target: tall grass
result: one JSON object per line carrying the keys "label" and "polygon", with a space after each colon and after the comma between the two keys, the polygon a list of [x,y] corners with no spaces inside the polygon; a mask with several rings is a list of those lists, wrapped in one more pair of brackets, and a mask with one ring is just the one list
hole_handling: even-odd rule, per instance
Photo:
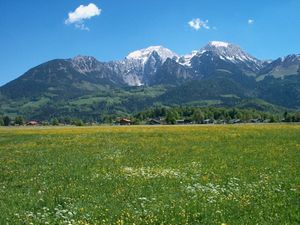
{"label": "tall grass", "polygon": [[0,224],[223,224],[300,224],[300,197],[299,193],[300,179],[300,125],[282,125],[199,126],[129,127],[37,128],[0,128]]}

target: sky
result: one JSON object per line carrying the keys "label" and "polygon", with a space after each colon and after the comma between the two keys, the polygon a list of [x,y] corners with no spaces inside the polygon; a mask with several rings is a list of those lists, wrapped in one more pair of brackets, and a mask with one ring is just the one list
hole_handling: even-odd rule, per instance
{"label": "sky", "polygon": [[96,57],[100,61],[118,60],[123,58],[132,51],[154,45],[162,45],[181,55],[200,49],[210,41],[217,40],[236,44],[252,55],[260,59],[273,59],[293,53],[300,54],[300,0],[145,0],[53,0],[49,1],[31,0],[0,0],[0,25],[1,29],[0,38],[0,86],[18,77],[31,68],[50,60],[58,58],[71,58],[77,55],[87,55]]}

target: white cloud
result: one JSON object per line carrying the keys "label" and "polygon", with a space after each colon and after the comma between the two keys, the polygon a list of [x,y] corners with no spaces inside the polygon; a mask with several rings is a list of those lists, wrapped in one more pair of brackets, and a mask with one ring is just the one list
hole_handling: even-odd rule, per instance
{"label": "white cloud", "polygon": [[65,24],[74,24],[76,28],[83,30],[89,30],[89,28],[85,26],[84,21],[90,19],[95,16],[99,16],[100,15],[102,10],[92,3],[91,3],[86,6],[82,5],[81,5],[77,8],[76,8],[74,12],[70,12],[68,15],[68,19],[65,20]]}
{"label": "white cloud", "polygon": [[206,29],[210,29],[210,26],[208,24],[208,20],[202,21],[201,19],[197,18],[195,19],[194,19],[188,22],[188,24],[192,29],[197,30],[201,29],[202,28]]}
{"label": "white cloud", "polygon": [[248,19],[248,24],[250,25],[254,24],[255,20],[251,19]]}

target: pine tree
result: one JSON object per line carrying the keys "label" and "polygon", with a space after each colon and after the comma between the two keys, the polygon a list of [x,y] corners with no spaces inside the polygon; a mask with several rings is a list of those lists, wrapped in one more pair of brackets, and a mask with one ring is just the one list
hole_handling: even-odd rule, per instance
{"label": "pine tree", "polygon": [[4,126],[10,126],[11,122],[11,120],[9,116],[6,116],[3,118]]}

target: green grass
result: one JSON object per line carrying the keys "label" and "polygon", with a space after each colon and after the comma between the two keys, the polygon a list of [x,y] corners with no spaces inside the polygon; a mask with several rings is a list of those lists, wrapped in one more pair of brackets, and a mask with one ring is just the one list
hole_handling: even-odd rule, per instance
{"label": "green grass", "polygon": [[300,224],[300,194],[299,190],[300,180],[300,125],[245,125],[231,126],[220,126],[107,127],[61,128],[0,128],[0,224],[155,224]]}
{"label": "green grass", "polygon": [[22,105],[22,108],[26,110],[26,108],[28,108],[32,110],[32,108],[35,108],[42,107],[42,106],[47,104],[50,100],[51,99],[44,97],[42,97],[36,101],[31,101],[26,103]]}
{"label": "green grass", "polygon": [[77,106],[87,105],[87,106],[92,105],[96,104],[94,103],[106,102],[106,103],[111,105],[115,104],[119,104],[121,103],[121,99],[118,97],[90,97],[88,98],[80,98],[73,101],[69,102],[69,104]]}
{"label": "green grass", "polygon": [[188,106],[200,106],[202,107],[213,106],[219,105],[223,102],[220,100],[202,100],[198,101],[192,101],[187,103]]}

